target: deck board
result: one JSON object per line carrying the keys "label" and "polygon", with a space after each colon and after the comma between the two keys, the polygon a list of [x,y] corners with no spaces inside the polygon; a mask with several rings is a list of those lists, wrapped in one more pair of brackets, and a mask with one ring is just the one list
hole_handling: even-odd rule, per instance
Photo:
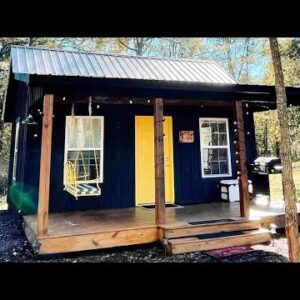
{"label": "deck board", "polygon": [[[49,215],[48,235],[50,236],[65,235],[63,236],[74,235],[85,233],[103,232],[139,228],[152,227],[156,227],[154,220],[154,215],[150,212],[143,209],[129,208],[130,209],[106,210],[101,210],[97,211],[93,210],[85,211],[79,211],[63,213],[55,213]],[[36,224],[36,216],[31,215],[29,216],[24,216],[24,218],[29,225],[35,232]]]}
{"label": "deck board", "polygon": [[[155,225],[155,210],[139,207],[136,208],[90,211],[80,211],[61,213],[53,213],[49,215],[48,236],[38,241],[42,244],[41,253],[48,253],[65,252],[114,247],[118,246],[147,243],[157,240],[159,235],[157,225]],[[238,202],[215,202],[174,208],[172,207],[166,208],[166,218],[168,226],[178,226],[188,224],[187,222],[229,218],[240,219],[240,210]],[[274,222],[278,227],[284,227],[285,223],[284,212],[284,205],[283,201],[274,201],[270,203],[252,203],[250,210],[250,219],[254,219],[261,218],[264,226]],[[24,230],[32,245],[34,241],[34,235],[36,235],[36,216],[30,215],[24,217]],[[298,219],[300,222],[300,204],[298,204]]]}

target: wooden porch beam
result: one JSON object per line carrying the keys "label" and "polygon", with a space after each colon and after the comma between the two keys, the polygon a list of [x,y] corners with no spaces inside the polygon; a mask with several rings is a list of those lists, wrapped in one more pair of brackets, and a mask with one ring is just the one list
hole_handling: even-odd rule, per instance
{"label": "wooden porch beam", "polygon": [[[228,101],[224,101],[218,100],[219,101],[201,100],[196,100],[174,99],[168,99],[164,98],[164,106],[196,106],[202,108],[219,107],[232,108],[232,102]],[[131,104],[136,105],[144,105],[148,106],[153,105],[153,101],[148,98],[143,98],[121,97],[93,97],[93,103],[96,104],[127,105]],[[67,98],[64,100],[61,98],[54,99],[54,102],[60,104],[65,105],[69,105],[74,102],[81,104],[85,104],[88,103],[88,97],[84,98],[84,97],[77,98],[73,97],[71,98]]]}
{"label": "wooden porch beam", "polygon": [[250,203],[250,197],[248,187],[248,179],[247,158],[246,154],[245,135],[244,122],[243,109],[243,105],[241,101],[236,101],[235,104],[236,128],[237,145],[238,159],[238,169],[239,173],[238,178],[239,183],[240,199],[240,209],[241,217],[249,217]]}
{"label": "wooden porch beam", "polygon": [[38,207],[37,222],[37,237],[43,237],[47,236],[48,230],[48,219],[49,203],[50,181],[51,157],[52,135],[53,115],[53,111],[54,95],[45,95],[44,98],[43,114],[42,133],[41,151],[40,166],[39,189]]}
{"label": "wooden porch beam", "polygon": [[163,124],[164,120],[163,111],[163,98],[156,98],[154,101],[154,153],[155,159],[154,157],[155,163],[155,221],[157,225],[161,224],[165,224],[166,220],[165,213],[165,187],[164,164],[164,141]]}

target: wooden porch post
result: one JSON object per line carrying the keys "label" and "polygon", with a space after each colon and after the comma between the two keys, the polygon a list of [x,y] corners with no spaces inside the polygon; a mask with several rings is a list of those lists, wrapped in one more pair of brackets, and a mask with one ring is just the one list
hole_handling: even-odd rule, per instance
{"label": "wooden porch post", "polygon": [[155,218],[156,224],[164,224],[166,220],[165,213],[165,188],[164,165],[164,141],[163,124],[164,120],[163,111],[163,98],[156,98],[154,101],[154,139],[155,173]]}
{"label": "wooden porch post", "polygon": [[42,237],[47,235],[48,229],[48,219],[49,201],[50,179],[51,157],[52,134],[53,112],[53,107],[54,95],[45,95],[44,98],[43,113],[42,136],[41,151],[40,166],[39,189],[38,207],[37,222],[37,237]]}
{"label": "wooden porch post", "polygon": [[241,101],[236,101],[235,104],[236,127],[237,133],[237,150],[238,154],[237,158],[238,162],[238,169],[239,173],[238,177],[240,196],[240,209],[241,217],[249,217],[250,203],[250,199],[248,187],[248,180],[247,159],[246,154],[245,135],[244,126],[243,107]]}

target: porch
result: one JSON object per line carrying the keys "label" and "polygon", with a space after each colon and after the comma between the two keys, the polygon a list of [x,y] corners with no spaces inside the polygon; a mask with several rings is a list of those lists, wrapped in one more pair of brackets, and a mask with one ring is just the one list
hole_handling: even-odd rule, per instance
{"label": "porch", "polygon": [[[276,224],[278,228],[283,228],[285,224],[284,213],[284,201],[277,201],[265,202],[260,200],[251,203],[249,219],[240,218],[240,202],[217,202],[166,208],[166,225],[155,225],[155,209],[139,207],[124,209],[81,211],[62,213],[54,213],[49,215],[48,232],[48,236],[37,238],[37,217],[33,215],[24,216],[24,221],[23,225],[26,236],[36,251],[42,254],[79,251],[114,247],[138,244],[152,243],[161,240],[162,242],[161,230],[165,231],[174,228],[185,230],[191,222],[203,223],[197,226],[196,231],[203,231],[208,225],[205,221],[219,220],[223,226],[217,231],[226,231],[226,219],[232,219],[237,221],[230,224],[230,231],[234,231],[257,226],[267,227],[272,223]],[[242,228],[239,221],[250,222]],[[211,231],[213,226],[220,226],[219,222],[209,225]],[[300,204],[298,204],[298,218],[300,222]],[[221,241],[226,242],[224,238]]]}
{"label": "porch", "polygon": [[[223,103],[206,102],[207,110],[210,106],[225,109],[231,115],[232,151],[232,159],[236,165],[232,174],[230,159],[226,160],[230,166],[226,175],[230,177],[236,174],[239,182],[240,202],[236,203],[214,202],[192,205],[186,203],[197,203],[201,197],[206,196],[205,201],[214,201],[215,197],[211,193],[211,187],[216,191],[216,183],[213,175],[208,182],[201,177],[203,185],[199,186],[200,178],[196,170],[193,179],[187,178],[187,172],[180,182],[189,182],[192,187],[198,187],[197,193],[191,193],[196,200],[186,196],[172,201],[183,206],[174,208],[166,207],[166,203],[171,201],[166,197],[167,191],[165,163],[167,138],[163,128],[166,123],[167,110],[172,104],[168,99],[156,98],[146,101],[145,105],[152,105],[154,110],[152,127],[153,135],[142,143],[149,146],[149,141],[153,141],[153,150],[148,159],[154,159],[151,163],[153,170],[150,176],[153,180],[152,193],[147,191],[147,197],[153,200],[153,209],[135,207],[130,202],[131,208],[125,209],[115,208],[111,210],[101,208],[69,209],[74,212],[49,213],[50,203],[64,203],[59,193],[55,196],[53,192],[54,187],[59,187],[62,181],[50,184],[51,170],[56,173],[56,169],[51,167],[52,162],[57,163],[58,169],[61,164],[55,159],[51,160],[52,142],[52,135],[54,106],[61,107],[68,103],[51,94],[47,94],[44,97],[41,144],[38,207],[37,216],[24,216],[24,230],[26,235],[36,252],[43,254],[79,251],[149,243],[160,241],[170,254],[207,250],[245,244],[258,243],[269,241],[271,236],[269,231],[261,228],[262,223],[266,225],[276,222],[284,224],[282,207],[266,208],[255,205],[256,209],[250,208],[250,195],[248,191],[248,177],[246,147],[247,140],[245,132],[243,103],[239,101]],[[103,192],[102,202],[113,203],[116,197],[106,197],[104,202]],[[145,183],[149,179],[135,172],[134,178],[142,178]],[[197,143],[183,143],[179,146],[192,145],[196,151]],[[123,185],[123,193],[119,192],[118,196],[127,193],[128,185]],[[194,166],[196,161],[200,161],[198,157],[188,162]],[[190,157],[191,151],[187,153],[181,153],[181,157]],[[190,190],[183,186],[177,190],[185,191]],[[136,200],[135,205],[141,204],[137,199],[137,192],[135,192]],[[94,103],[109,104],[103,102],[103,98]],[[103,191],[107,190],[109,185],[103,185]],[[227,140],[230,131],[226,128]],[[189,103],[199,107],[200,103]],[[194,182],[194,178],[199,178],[199,182]],[[106,170],[114,169],[110,165]],[[125,199],[134,199],[126,195]],[[180,169],[176,174],[183,174]],[[109,188],[115,184],[110,182]],[[92,103],[91,96],[88,103]],[[138,132],[133,128],[131,132]],[[229,141],[225,144],[230,147]],[[183,128],[179,126],[176,131]],[[197,115],[194,120],[199,120]],[[261,219],[257,220],[257,214]],[[123,176],[120,181],[124,182]],[[143,135],[148,131],[144,130]]]}

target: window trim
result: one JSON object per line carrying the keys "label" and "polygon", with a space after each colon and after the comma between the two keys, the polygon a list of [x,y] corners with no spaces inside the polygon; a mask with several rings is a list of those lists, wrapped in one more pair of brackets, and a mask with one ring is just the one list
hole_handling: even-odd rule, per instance
{"label": "window trim", "polygon": [[20,127],[20,123],[19,119],[16,123],[15,132],[14,149],[13,170],[12,168],[12,180],[15,181],[17,180],[17,168],[19,155],[18,150],[19,152],[19,145]]}
{"label": "window trim", "polygon": [[[201,164],[200,169],[201,167],[201,172],[202,178],[215,178],[222,177],[220,178],[227,177],[231,177],[232,175],[231,153],[230,144],[230,138],[229,125],[228,118],[220,118],[212,117],[210,118],[199,118],[199,125],[200,145]],[[203,150],[204,148],[209,149],[227,149],[228,153],[228,173],[226,174],[209,174],[211,175],[204,174],[204,170],[203,165],[204,167],[203,158]],[[225,121],[226,125],[227,137],[227,146],[204,146],[203,143],[203,138],[201,132],[201,126],[204,121]]]}
{"label": "window trim", "polygon": [[[67,157],[67,152],[70,151],[76,151],[80,149],[84,151],[95,150],[100,150],[100,164],[99,162],[100,168],[100,176],[99,183],[103,183],[103,179],[104,159],[104,116],[83,116],[75,115],[77,116],[72,116],[68,115],[70,116],[66,116],[65,125],[65,134],[64,155],[64,166],[66,165]],[[68,148],[67,145],[68,130],[68,125],[67,127],[68,121],[72,118],[91,119],[100,119],[101,121],[101,127],[102,127],[100,139],[100,143],[101,147],[99,148],[88,148],[90,149],[84,148]],[[63,183],[65,186],[67,182],[66,179],[65,169],[63,166]]]}

